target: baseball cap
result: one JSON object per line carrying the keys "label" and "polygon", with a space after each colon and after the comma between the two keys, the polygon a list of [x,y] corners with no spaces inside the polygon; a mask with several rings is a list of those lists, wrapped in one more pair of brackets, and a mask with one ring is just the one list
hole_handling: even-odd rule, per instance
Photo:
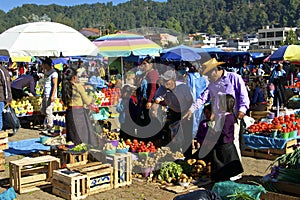
{"label": "baseball cap", "polygon": [[173,70],[167,70],[167,71],[163,73],[164,74],[160,76],[161,78],[167,81],[170,80],[176,80],[176,72]]}

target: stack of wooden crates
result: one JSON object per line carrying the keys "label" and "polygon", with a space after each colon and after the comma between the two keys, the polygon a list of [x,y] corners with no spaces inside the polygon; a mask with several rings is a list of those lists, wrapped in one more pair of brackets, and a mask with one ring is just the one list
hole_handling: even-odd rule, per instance
{"label": "stack of wooden crates", "polygon": [[5,171],[5,157],[4,150],[7,149],[8,149],[8,133],[4,131],[1,131],[0,134],[0,171]]}
{"label": "stack of wooden crates", "polygon": [[89,163],[81,166],[71,167],[68,169],[55,170],[53,175],[52,184],[52,193],[56,195],[64,198],[69,200],[73,200],[82,199],[89,195],[98,193],[109,190],[113,188],[113,178],[112,180],[113,169],[110,164],[103,164],[100,162],[92,162],[94,163]]}
{"label": "stack of wooden crates", "polygon": [[91,162],[86,164],[82,164],[77,166],[73,165],[67,165],[67,169],[54,170],[53,174],[52,185],[52,193],[56,195],[64,198],[70,200],[77,200],[86,198],[88,195],[92,195],[112,189],[132,184],[132,157],[131,153],[120,154],[118,153],[113,155],[106,155],[106,165],[101,162]]}

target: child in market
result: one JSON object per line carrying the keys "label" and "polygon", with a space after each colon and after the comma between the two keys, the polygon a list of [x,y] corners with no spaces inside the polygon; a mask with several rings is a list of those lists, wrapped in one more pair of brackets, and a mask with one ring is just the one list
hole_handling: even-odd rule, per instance
{"label": "child in market", "polygon": [[235,98],[231,95],[227,94],[222,97],[219,105],[222,113],[217,113],[216,117],[221,119],[216,119],[220,124],[223,127],[215,145],[210,153],[211,166],[212,168],[211,174],[212,180],[219,181],[223,181],[228,180],[232,177],[239,175],[243,172],[243,168],[237,152],[237,150],[233,142],[234,140],[234,126],[236,119],[234,114]]}
{"label": "child in market", "polygon": [[116,110],[119,114],[120,132],[120,137],[124,139],[134,139],[135,132],[135,125],[136,121],[135,119],[137,108],[137,103],[135,100],[134,96],[135,90],[135,86],[128,84],[126,84],[122,87],[121,92],[121,97],[116,108]]}
{"label": "child in market", "polygon": [[211,104],[209,103],[207,103],[204,107],[203,111],[206,119],[202,120],[199,124],[197,133],[196,138],[197,142],[199,142],[201,147],[205,137],[208,130],[208,123],[210,120],[212,113],[211,108]]}

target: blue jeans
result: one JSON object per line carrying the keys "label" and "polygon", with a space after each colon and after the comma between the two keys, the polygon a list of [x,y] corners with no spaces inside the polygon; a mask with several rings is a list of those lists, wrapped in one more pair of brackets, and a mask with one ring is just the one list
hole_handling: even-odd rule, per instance
{"label": "blue jeans", "polygon": [[3,122],[2,113],[4,109],[5,103],[4,102],[0,102],[0,130],[2,130],[3,126]]}

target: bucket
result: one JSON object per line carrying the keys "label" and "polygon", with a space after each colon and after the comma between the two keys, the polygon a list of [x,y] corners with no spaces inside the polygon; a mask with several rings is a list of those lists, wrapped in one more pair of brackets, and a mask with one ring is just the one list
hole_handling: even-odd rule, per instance
{"label": "bucket", "polygon": [[142,176],[145,177],[149,177],[154,169],[154,167],[141,167]]}
{"label": "bucket", "polygon": [[296,138],[298,133],[298,130],[293,130],[295,131],[291,131],[289,134],[289,138]]}
{"label": "bucket", "polygon": [[275,117],[275,113],[274,112],[270,112],[269,114],[269,118],[272,119],[276,118]]}
{"label": "bucket", "polygon": [[289,139],[289,136],[290,132],[283,132],[285,133],[281,133],[282,138],[285,139]]}

